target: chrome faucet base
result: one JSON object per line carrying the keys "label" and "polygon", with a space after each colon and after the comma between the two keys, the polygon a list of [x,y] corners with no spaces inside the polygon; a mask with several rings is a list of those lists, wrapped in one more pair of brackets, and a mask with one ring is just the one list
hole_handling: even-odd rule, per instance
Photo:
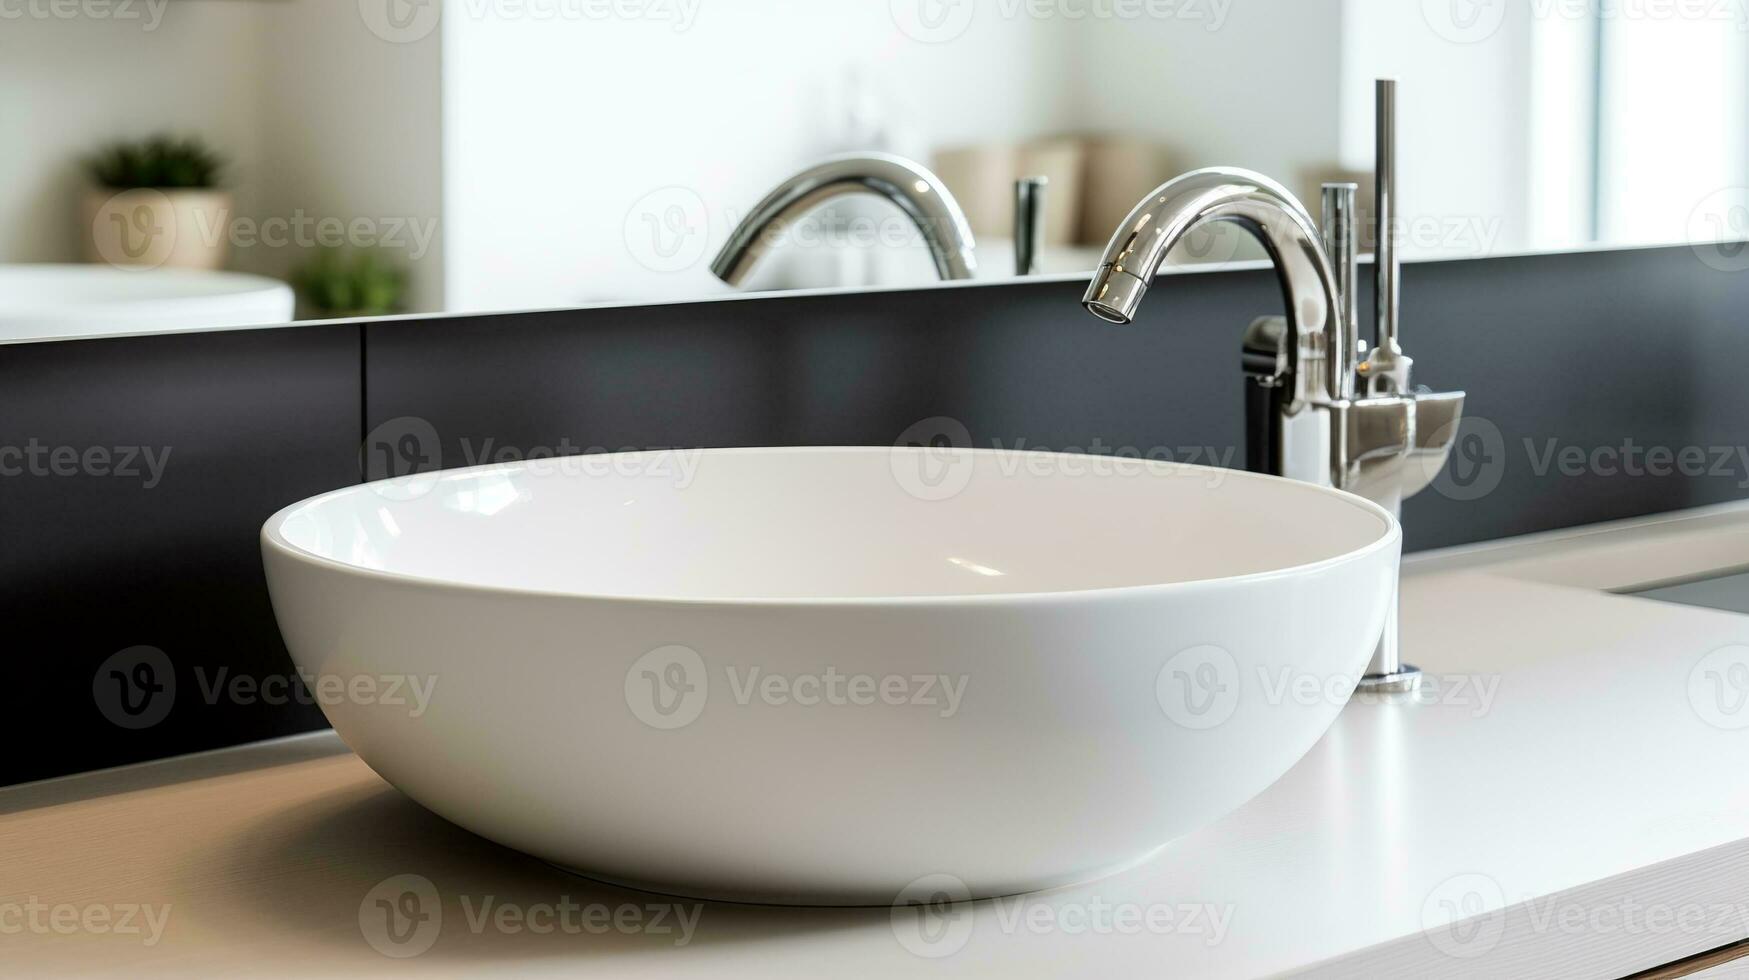
{"label": "chrome faucet base", "polygon": [[1383,694],[1412,692],[1418,690],[1423,673],[1418,667],[1408,664],[1400,664],[1396,671],[1389,673],[1364,675],[1357,684],[1356,694]]}

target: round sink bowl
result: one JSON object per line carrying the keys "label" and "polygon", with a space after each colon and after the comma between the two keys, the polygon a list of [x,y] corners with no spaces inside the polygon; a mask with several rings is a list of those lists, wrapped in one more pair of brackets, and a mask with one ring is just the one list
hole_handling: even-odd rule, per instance
{"label": "round sink bowl", "polygon": [[890,904],[922,883],[955,897],[1003,895],[1089,879],[1131,865],[1255,796],[1292,766],[1332,723],[1379,637],[1395,584],[1401,534],[1388,512],[1353,495],[1267,476],[1176,464],[993,450],[825,448],[722,450],[564,457],[406,477],[334,491],[288,507],[267,521],[261,539],[274,608],[292,654],[340,736],[380,775],[427,808],[485,837],[594,877],[695,897],[802,904]]}
{"label": "round sink bowl", "polygon": [[288,323],[294,315],[294,294],[288,284],[264,277],[230,272],[168,268],[135,269],[93,264],[0,264],[0,341],[69,338],[145,332],[166,332]]}

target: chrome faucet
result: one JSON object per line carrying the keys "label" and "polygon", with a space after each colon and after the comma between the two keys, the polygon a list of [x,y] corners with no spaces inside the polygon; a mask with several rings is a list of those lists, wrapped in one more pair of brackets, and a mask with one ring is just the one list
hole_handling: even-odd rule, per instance
{"label": "chrome faucet", "polygon": [[[1235,168],[1212,168],[1188,173],[1157,188],[1122,221],[1082,301],[1092,314],[1114,323],[1129,323],[1169,250],[1189,232],[1209,222],[1235,223],[1257,239],[1273,261],[1287,302],[1285,316],[1259,318],[1246,330],[1241,353],[1246,384],[1247,468],[1356,492],[1398,513],[1402,499],[1423,489],[1446,463],[1462,410],[1464,392],[1413,391],[1408,384],[1411,360],[1402,353],[1397,334],[1398,269],[1394,245],[1394,81],[1378,82],[1378,249],[1375,257],[1377,334],[1373,350],[1362,360],[1358,335],[1355,184],[1324,185],[1322,234],[1293,194],[1261,174]],[[1400,661],[1395,596],[1383,634],[1359,686],[1363,691],[1407,691],[1419,685],[1419,670]]]}
{"label": "chrome faucet", "polygon": [[930,170],[907,158],[882,153],[838,155],[808,168],[783,181],[748,213],[739,223],[711,264],[712,273],[728,284],[739,287],[782,229],[791,221],[829,199],[852,193],[873,193],[895,204],[918,227],[942,280],[971,279],[976,266],[972,231],[963,211],[945,185]]}

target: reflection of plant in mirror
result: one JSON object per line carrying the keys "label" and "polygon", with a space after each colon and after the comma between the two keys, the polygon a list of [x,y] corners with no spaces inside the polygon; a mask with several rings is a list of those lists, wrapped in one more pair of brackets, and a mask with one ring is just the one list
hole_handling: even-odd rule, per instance
{"label": "reflection of plant in mirror", "polygon": [[224,160],[197,137],[177,139],[167,135],[159,135],[135,142],[121,142],[110,145],[87,162],[88,171],[99,186],[111,189],[156,188],[184,188],[199,189],[216,187]]}
{"label": "reflection of plant in mirror", "polygon": [[292,276],[292,283],[313,316],[320,318],[385,315],[401,311],[409,273],[404,268],[381,257],[376,250],[360,249],[348,251],[337,248],[322,248]]}

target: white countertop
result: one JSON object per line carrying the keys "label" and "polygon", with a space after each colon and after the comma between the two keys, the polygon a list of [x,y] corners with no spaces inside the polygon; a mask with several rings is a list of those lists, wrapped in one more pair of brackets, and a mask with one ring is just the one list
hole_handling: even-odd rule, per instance
{"label": "white countertop", "polygon": [[[1278,783],[1232,815],[1167,847],[1151,863],[1088,885],[944,910],[930,935],[886,909],[797,909],[701,904],[638,893],[570,876],[459,830],[400,797],[327,733],[0,790],[0,964],[34,975],[77,970],[138,976],[427,973],[494,976],[771,977],[834,975],[1247,977],[1297,971],[1334,976],[1626,976],[1749,937],[1749,705],[1726,700],[1749,673],[1749,617],[1602,591],[1749,565],[1749,505],[1735,505],[1414,557],[1403,581],[1404,654],[1439,682],[1417,703],[1352,703],[1313,751]],[[378,898],[407,899],[408,874],[429,880],[442,915],[423,941],[399,945],[361,926]],[[1470,916],[1450,927],[1451,908]]]}

